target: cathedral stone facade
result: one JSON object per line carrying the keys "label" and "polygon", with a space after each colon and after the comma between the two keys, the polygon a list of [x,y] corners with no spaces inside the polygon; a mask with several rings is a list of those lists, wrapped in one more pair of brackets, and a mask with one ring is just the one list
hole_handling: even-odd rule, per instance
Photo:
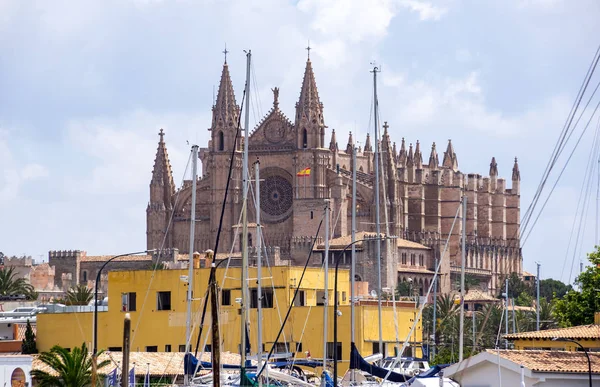
{"label": "cathedral stone facade", "polygon": [[[497,161],[492,157],[488,176],[460,172],[453,144],[449,140],[440,162],[435,142],[431,147],[429,158],[425,164],[420,142],[407,145],[403,137],[398,150],[390,135],[391,131],[386,121],[381,129],[380,152],[382,167],[380,196],[382,230],[397,238],[382,258],[383,283],[385,287],[395,287],[398,280],[420,280],[425,290],[430,282],[435,260],[442,259],[441,289],[448,291],[460,272],[460,249],[462,228],[467,227],[467,273],[478,278],[483,289],[492,292],[499,290],[503,278],[511,272],[522,273],[522,258],[520,246],[520,174],[516,158],[512,171],[511,188],[507,188],[506,180],[499,177]],[[315,235],[328,200],[331,210],[331,238],[341,240],[351,234],[351,214],[352,154],[356,153],[357,165],[356,232],[371,232],[375,231],[374,165],[374,141],[368,134],[362,147],[356,147],[351,132],[344,148],[338,146],[334,129],[328,135],[323,104],[320,99],[311,62],[308,58],[294,116],[290,120],[279,107],[279,89],[275,88],[272,108],[248,136],[250,171],[259,164],[260,176],[261,223],[265,245],[275,250],[292,264],[304,264],[314,238],[324,238],[324,229]],[[230,181],[218,253],[240,252],[240,215],[242,208],[242,163],[243,135],[235,142],[240,109],[236,102],[228,65],[225,61],[209,130],[211,137],[207,147],[200,149],[202,172],[197,182],[195,250],[214,249],[226,184]],[[147,249],[176,248],[183,253],[189,251],[189,228],[192,182],[187,180],[179,190],[174,183],[162,129],[150,184],[150,199],[147,209]],[[372,248],[367,248],[357,258],[358,272],[373,268]],[[467,196],[467,222],[462,224],[461,196]],[[256,212],[253,200],[249,199],[249,220],[254,221]],[[250,224],[250,244],[255,238],[256,224]],[[450,242],[446,255],[441,255],[449,235]],[[427,251],[425,260],[413,251]],[[228,176],[232,153],[234,158],[232,173]],[[458,220],[451,227],[458,210]]]}

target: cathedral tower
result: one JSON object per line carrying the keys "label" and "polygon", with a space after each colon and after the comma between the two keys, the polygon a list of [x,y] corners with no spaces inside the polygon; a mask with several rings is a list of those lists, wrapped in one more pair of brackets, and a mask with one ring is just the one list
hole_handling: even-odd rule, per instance
{"label": "cathedral tower", "polygon": [[163,240],[165,248],[171,245],[171,241],[165,237],[170,212],[173,208],[172,198],[175,190],[171,167],[168,156],[166,145],[164,141],[164,132],[162,128],[159,133],[159,141],[150,184],[150,200],[147,209],[147,249],[154,249],[163,247]]}
{"label": "cathedral tower", "polygon": [[[227,62],[225,61],[223,65],[222,73],[218,92],[215,104],[212,108],[211,140],[212,151],[217,152],[230,152],[235,139],[237,128],[240,109],[236,102],[232,83]],[[240,149],[241,141],[238,141],[238,149]]]}

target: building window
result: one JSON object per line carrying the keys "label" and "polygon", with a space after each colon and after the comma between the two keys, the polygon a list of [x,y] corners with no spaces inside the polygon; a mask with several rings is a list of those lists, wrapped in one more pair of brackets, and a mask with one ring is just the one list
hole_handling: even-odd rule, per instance
{"label": "building window", "polygon": [[346,293],[347,292],[343,291],[342,292],[341,298],[342,302],[345,302],[346,300]]}
{"label": "building window", "polygon": [[122,347],[108,347],[108,351],[111,352],[118,352],[122,351]]}
{"label": "building window", "polygon": [[323,306],[325,302],[325,292],[322,290],[318,290],[316,293],[316,305],[319,306]]}
{"label": "building window", "polygon": [[83,278],[83,282],[87,282],[88,273],[85,269],[82,273]]}
{"label": "building window", "polygon": [[170,344],[166,344],[165,347],[165,352],[171,352],[171,346]]}
{"label": "building window", "polygon": [[210,344],[206,344],[204,348],[204,352],[212,352],[212,348]]}
{"label": "building window", "polygon": [[411,254],[410,262],[411,266],[414,266],[415,264],[415,254]]}
{"label": "building window", "polygon": [[303,349],[302,343],[296,343],[296,351],[297,353],[301,353]]}
{"label": "building window", "polygon": [[419,266],[424,266],[424,258],[423,254],[420,254],[419,257]]}
{"label": "building window", "polygon": [[[333,360],[334,356],[334,343],[332,342],[327,342],[326,352],[327,359]],[[336,360],[340,361],[341,359],[342,361],[342,344],[341,342],[337,342],[337,356]]]}
{"label": "building window", "polygon": [[162,311],[171,309],[171,292],[169,291],[163,291],[161,292],[157,292],[157,310]]}
{"label": "building window", "polygon": [[310,211],[310,219],[312,220],[314,218],[314,214],[313,211]]}
{"label": "building window", "polygon": [[146,346],[146,352],[158,352],[158,346]]}
{"label": "building window", "polygon": [[407,260],[406,253],[402,253],[401,259],[401,263],[404,265],[406,265]]}
{"label": "building window", "polygon": [[380,350],[379,346],[379,342],[373,342],[372,345],[373,354],[381,353],[385,357],[387,356],[387,352],[385,352],[386,347],[386,343],[383,343],[383,351]]}
{"label": "building window", "polygon": [[248,246],[251,247],[252,247],[252,234],[248,233]]}
{"label": "building window", "polygon": [[294,301],[294,306],[305,306],[306,302],[305,296],[305,292],[304,290],[300,290],[296,296],[295,300]]}
{"label": "building window", "polygon": [[[273,308],[273,289],[269,288],[262,288],[262,299],[261,308]],[[251,289],[251,308],[258,308],[258,292],[256,288]]]}
{"label": "building window", "polygon": [[224,149],[224,135],[223,131],[219,131],[218,136],[218,149],[219,151],[223,151]]}
{"label": "building window", "polygon": [[307,134],[307,130],[305,129],[303,129],[302,145],[303,148],[307,148],[308,146]]}
{"label": "building window", "polygon": [[227,306],[231,305],[231,290],[227,289],[228,290],[223,289],[221,295],[222,299],[221,300],[221,305]]}
{"label": "building window", "polygon": [[123,312],[136,311],[136,293],[134,292],[129,292],[127,293],[122,293],[121,297],[122,303],[121,311]]}
{"label": "building window", "polygon": [[186,352],[186,348],[185,344],[181,344],[183,345],[179,345],[179,352],[183,352],[182,353]]}

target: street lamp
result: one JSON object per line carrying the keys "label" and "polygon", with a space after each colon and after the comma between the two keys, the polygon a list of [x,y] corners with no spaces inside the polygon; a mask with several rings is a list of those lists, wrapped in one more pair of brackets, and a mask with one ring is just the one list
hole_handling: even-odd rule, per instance
{"label": "street lamp", "polygon": [[106,265],[116,259],[121,257],[135,255],[152,253],[157,250],[147,250],[143,251],[117,255],[105,261],[98,271],[96,277],[94,295],[94,310],[93,333],[93,338],[92,361],[92,386],[96,386],[97,372],[97,357],[98,315],[98,283],[99,285],[102,270],[106,267]]}
{"label": "street lamp", "polygon": [[565,342],[569,342],[573,343],[577,345],[581,348],[585,355],[587,359],[588,365],[589,387],[592,387],[592,376],[591,361],[588,353],[586,349],[578,342],[572,339],[554,337],[556,338],[552,338],[552,341]]}
{"label": "street lamp", "polygon": [[[355,244],[367,240],[376,240],[380,243],[382,240],[389,239],[393,239],[390,237],[376,237],[374,238],[370,238],[360,239],[350,243],[340,252],[336,258],[335,264],[334,287],[334,305],[333,312],[334,332],[333,343],[334,341],[333,350],[333,383],[334,387],[337,387],[337,376],[338,372],[337,363],[338,352],[337,339],[337,321],[338,317],[342,313],[337,309],[338,303],[338,272],[339,264],[347,249],[351,247]],[[325,259],[329,259],[326,256]],[[351,299],[350,302],[354,302]],[[378,295],[381,297],[381,294]]]}

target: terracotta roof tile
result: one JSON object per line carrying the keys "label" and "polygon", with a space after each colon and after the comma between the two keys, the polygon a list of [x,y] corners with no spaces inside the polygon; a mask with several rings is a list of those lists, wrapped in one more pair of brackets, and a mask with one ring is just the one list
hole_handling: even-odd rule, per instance
{"label": "terracotta roof tile", "polygon": [[425,249],[429,250],[430,248],[419,243],[404,239],[397,239],[397,247],[402,248],[421,249]]}
{"label": "terracotta roof tile", "polygon": [[524,332],[520,333],[506,335],[505,337],[510,340],[521,339],[551,339],[555,337],[565,338],[577,340],[580,339],[593,339],[600,340],[600,325],[591,324],[589,325],[585,325],[566,328],[560,328],[537,331]]}
{"label": "terracotta roof tile", "polygon": [[[334,250],[338,249],[339,250],[343,249],[351,243],[352,239],[351,235],[335,238],[330,240],[330,249]],[[398,248],[426,249],[430,249],[430,248],[418,243],[411,241],[403,239],[397,238],[393,238],[396,239],[396,244]],[[364,231],[356,233],[356,239],[358,240],[368,238],[375,238],[377,234],[374,232],[367,232]],[[324,250],[324,243],[321,243],[314,249],[319,250]],[[356,245],[357,248],[362,248],[362,242],[357,242]],[[386,236],[382,232],[381,237]]]}
{"label": "terracotta roof tile", "polygon": [[[552,351],[532,350],[526,350],[522,351],[516,350],[500,350],[499,355],[503,358],[537,372],[585,373],[588,372],[587,360],[583,352]],[[600,353],[589,352],[592,367],[592,371],[595,375],[600,373]],[[488,353],[496,355],[498,351],[491,349],[486,349]]]}
{"label": "terracotta roof tile", "polygon": [[[168,376],[183,375],[183,366],[184,352],[130,352],[130,364],[132,367],[135,362],[135,371],[136,376],[144,376],[149,366],[150,376]],[[111,360],[111,364],[97,370],[100,375],[105,375],[113,371],[116,366],[121,364],[122,360],[122,352],[116,352],[108,351],[103,353],[99,356],[98,361]],[[236,354],[228,352],[224,352],[221,357],[223,364],[240,364],[240,356]],[[33,355],[32,369],[42,370],[53,374],[52,369],[38,359],[39,355]],[[204,353],[201,360],[210,362],[210,353]]]}

